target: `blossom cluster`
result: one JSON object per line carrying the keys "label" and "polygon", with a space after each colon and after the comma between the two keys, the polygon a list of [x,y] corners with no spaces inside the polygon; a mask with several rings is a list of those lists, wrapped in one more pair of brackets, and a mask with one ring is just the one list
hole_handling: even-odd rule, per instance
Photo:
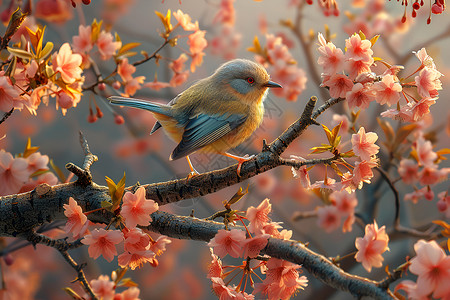
{"label": "blossom cluster", "polygon": [[[306,287],[308,282],[305,276],[300,276],[298,270],[301,266],[275,258],[271,258],[267,261],[259,261],[258,256],[260,252],[267,244],[269,237],[288,240],[292,237],[292,232],[284,229],[280,231],[282,227],[279,223],[271,222],[269,216],[271,212],[271,205],[269,199],[266,199],[257,207],[250,206],[246,212],[246,218],[249,222],[247,227],[248,238],[244,231],[236,229],[226,230],[219,230],[215,236],[208,244],[211,248],[212,261],[209,269],[208,276],[212,282],[212,287],[217,296],[221,299],[254,299],[254,294],[261,293],[271,299],[288,299],[299,289]],[[255,288],[252,294],[247,294],[241,280],[238,286],[231,285],[225,283],[225,278],[232,272],[226,272],[226,268],[231,268],[231,266],[223,266],[221,259],[228,254],[234,258],[243,257],[248,259],[243,265],[235,267],[243,270],[243,279],[249,277],[253,287]],[[266,279],[261,283],[257,283],[254,287],[252,277],[256,268],[260,268],[262,274],[266,274]],[[254,267],[250,267],[249,262],[254,259],[259,263]]]}
{"label": "blossom cluster", "polygon": [[73,53],[71,46],[67,43],[64,43],[57,52],[51,53],[54,47],[52,42],[43,43],[45,28],[38,27],[36,31],[27,28],[27,36],[30,41],[28,42],[25,38],[12,47],[7,48],[11,56],[10,68],[6,71],[0,71],[0,88],[1,92],[0,103],[0,110],[7,112],[13,109],[21,110],[25,107],[32,114],[36,114],[37,109],[41,103],[49,104],[49,97],[56,98],[56,108],[60,107],[64,115],[69,108],[76,106],[80,102],[84,80],[81,66],[82,62],[82,58],[79,54]]}
{"label": "blossom cluster", "polygon": [[[126,283],[117,282],[119,278],[115,278],[115,280],[111,280],[109,276],[105,275],[99,275],[98,279],[94,279],[90,281],[90,283],[92,290],[97,297],[104,300],[139,300],[142,298],[139,298],[140,290],[136,286],[132,286],[128,288],[120,293],[118,293],[116,289],[121,285],[126,286]],[[113,272],[113,277],[117,277],[116,272]],[[89,299],[87,294],[85,298]]]}
{"label": "blossom cluster", "polygon": [[[318,38],[320,45],[318,49],[319,53],[318,63],[322,68],[322,86],[328,88],[332,98],[345,98],[350,108],[367,109],[371,102],[375,101],[382,105],[397,106],[397,108],[387,110],[380,115],[409,122],[417,122],[430,112],[429,107],[435,103],[439,95],[438,91],[442,89],[440,78],[442,74],[437,70],[432,58],[427,54],[424,48],[415,53],[421,64],[414,73],[400,80],[397,74],[404,68],[400,66],[390,65],[386,62],[382,61],[387,67],[383,74],[377,75],[371,71],[375,61],[372,48],[377,38],[368,41],[360,31],[360,34],[354,34],[345,41],[346,49],[345,53],[331,42],[327,42],[323,35],[319,33]],[[405,103],[401,104],[401,95]],[[414,81],[409,80],[413,75]]]}
{"label": "blossom cluster", "polygon": [[283,86],[283,89],[276,89],[271,91],[277,96],[286,98],[289,101],[296,101],[299,95],[303,92],[306,86],[307,77],[303,69],[299,68],[296,61],[291,54],[287,45],[283,41],[283,37],[270,34],[266,34],[266,46],[263,48],[256,36],[252,47],[247,49],[255,54],[255,60],[266,67],[273,80],[279,83]]}
{"label": "blossom cluster", "polygon": [[3,149],[0,149],[0,196],[15,194],[33,190],[36,186],[45,183],[51,186],[58,183],[58,179],[53,172],[51,172],[48,165],[49,163],[49,157],[38,152],[38,147],[27,147],[27,149],[21,154],[14,157],[11,153],[7,152]]}
{"label": "blossom cluster", "polygon": [[235,11],[234,4],[235,0],[222,0],[220,4],[219,10],[214,17],[213,22],[214,23],[218,24],[217,32],[214,37],[210,40],[211,50],[212,54],[221,55],[224,59],[229,60],[235,58],[237,49],[239,48],[242,37],[242,34],[236,31],[235,26]]}
{"label": "blossom cluster", "polygon": [[[69,197],[69,203],[64,205],[65,214],[68,219],[65,227],[65,231],[72,234],[75,239],[82,238],[81,243],[89,246],[88,251],[90,256],[95,259],[102,255],[109,263],[118,255],[118,265],[124,268],[127,267],[133,270],[142,266],[143,264],[148,263],[156,267],[158,264],[157,255],[161,255],[166,249],[166,245],[172,242],[165,236],[161,235],[155,240],[147,233],[136,225],[144,226],[149,225],[152,219],[150,214],[158,210],[158,204],[152,200],[145,199],[145,187],[139,187],[135,193],[127,192],[123,195],[123,202],[120,209],[120,216],[122,219],[122,230],[117,230],[98,228],[91,228],[95,225],[87,219],[86,215],[73,197]],[[119,256],[115,245],[123,243],[123,251]]]}

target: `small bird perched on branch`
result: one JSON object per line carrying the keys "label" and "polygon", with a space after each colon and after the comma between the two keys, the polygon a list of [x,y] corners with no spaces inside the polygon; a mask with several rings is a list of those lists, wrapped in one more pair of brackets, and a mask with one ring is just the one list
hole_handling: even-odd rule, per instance
{"label": "small bird perched on branch", "polygon": [[191,171],[190,176],[197,174],[188,156],[196,151],[217,153],[234,159],[238,161],[237,173],[240,174],[241,165],[252,158],[247,155],[242,157],[225,152],[237,146],[247,139],[259,126],[263,120],[264,110],[263,101],[267,94],[269,87],[282,88],[278,83],[270,81],[270,77],[264,67],[252,61],[243,59],[235,59],[220,66],[212,75],[197,82],[177,96],[166,105],[137,99],[115,96],[109,97],[110,103],[115,105],[126,106],[147,110],[152,112],[157,120],[150,134],[162,127],[170,138],[178,143],[170,156],[170,160],[175,160],[183,157],[187,158]]}

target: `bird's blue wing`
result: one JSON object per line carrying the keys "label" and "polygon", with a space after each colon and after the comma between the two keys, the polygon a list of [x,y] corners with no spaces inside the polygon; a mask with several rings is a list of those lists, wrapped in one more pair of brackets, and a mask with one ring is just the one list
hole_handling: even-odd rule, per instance
{"label": "bird's blue wing", "polygon": [[203,147],[216,141],[227,134],[240,125],[244,123],[247,118],[245,115],[234,114],[232,115],[227,114],[223,115],[214,115],[200,114],[190,118],[185,127],[185,131],[180,142],[171,154],[170,159],[174,160],[186,156]]}

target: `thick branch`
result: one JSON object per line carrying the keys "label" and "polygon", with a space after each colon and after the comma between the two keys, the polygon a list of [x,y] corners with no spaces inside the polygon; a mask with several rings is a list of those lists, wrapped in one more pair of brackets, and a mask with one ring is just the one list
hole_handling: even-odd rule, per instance
{"label": "thick branch", "polygon": [[[325,257],[312,251],[302,244],[291,240],[282,240],[270,238],[268,244],[260,253],[281,259],[283,259],[300,265],[314,276],[326,284],[340,290],[349,292],[353,295],[359,297],[367,296],[377,299],[391,299],[386,290],[378,286],[377,282],[361,277],[349,274],[336,266],[329,260]],[[218,230],[224,229],[224,224],[210,221],[201,220],[196,218],[176,216],[165,212],[157,212],[152,215],[153,222],[146,228],[174,238],[185,239],[189,239],[207,242],[214,237]],[[386,282],[383,283],[387,289]]]}

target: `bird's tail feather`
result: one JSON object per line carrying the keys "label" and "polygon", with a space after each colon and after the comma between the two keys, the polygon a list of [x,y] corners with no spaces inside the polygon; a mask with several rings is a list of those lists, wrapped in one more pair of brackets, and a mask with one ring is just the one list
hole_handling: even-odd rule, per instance
{"label": "bird's tail feather", "polygon": [[125,106],[142,109],[150,111],[156,113],[168,116],[172,116],[172,113],[170,107],[166,105],[137,99],[117,96],[112,96],[107,99],[109,100],[111,104],[116,105]]}

